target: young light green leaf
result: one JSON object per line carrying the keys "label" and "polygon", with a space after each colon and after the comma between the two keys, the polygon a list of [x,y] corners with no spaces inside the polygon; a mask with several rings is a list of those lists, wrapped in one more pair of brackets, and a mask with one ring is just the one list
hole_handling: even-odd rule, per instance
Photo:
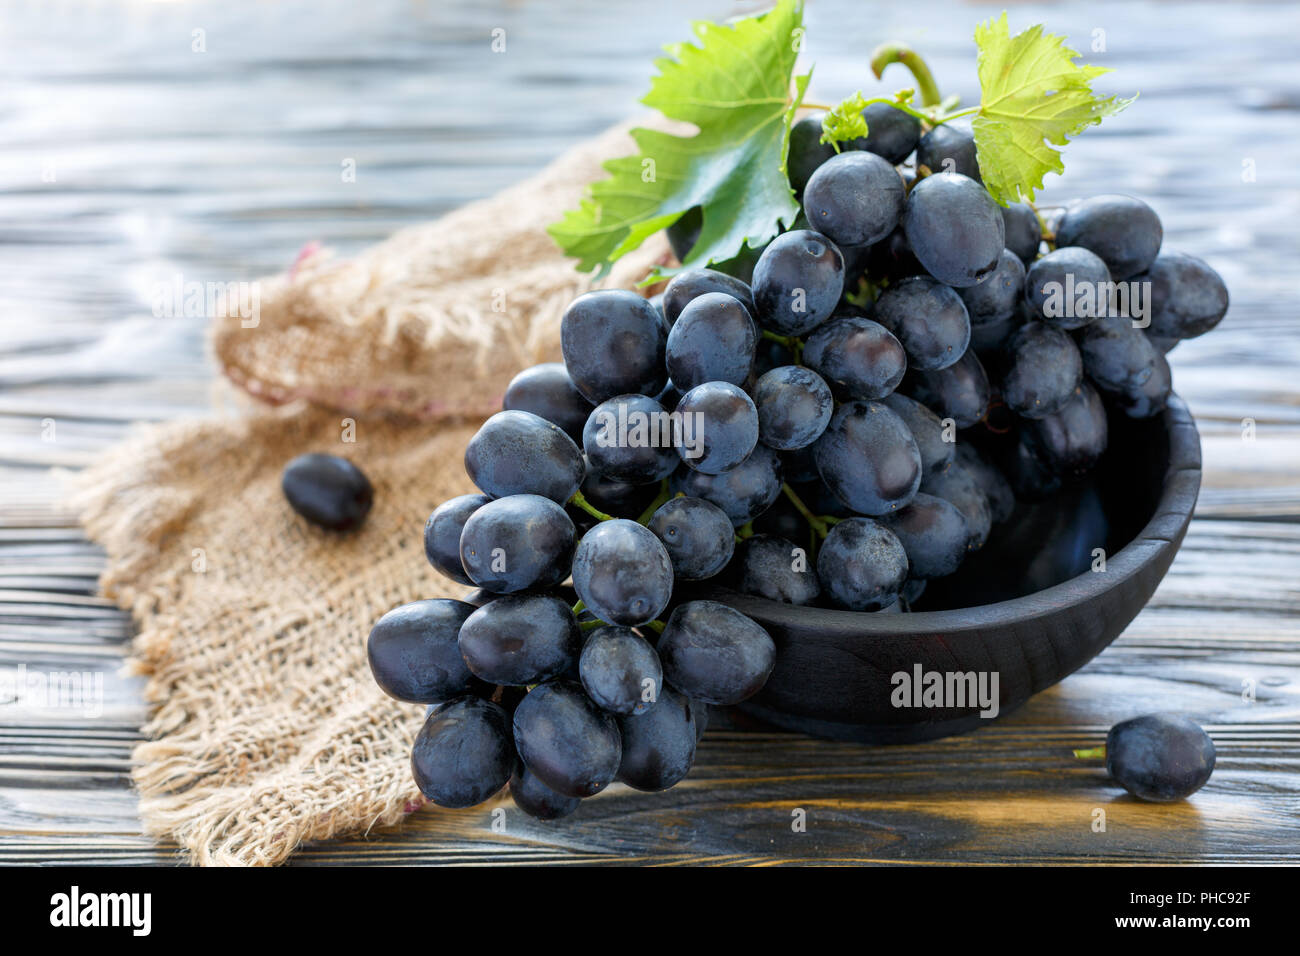
{"label": "young light green leaf", "polygon": [[611,160],[603,166],[612,176],[593,184],[587,198],[547,229],[562,251],[579,259],[578,270],[607,272],[610,264],[694,207],[703,207],[702,230],[684,265],[701,266],[735,257],[746,242],[756,246],[776,235],[780,224],[791,224],[799,210],[785,172],[791,123],[810,76],[796,77],[791,96],[791,77],[802,40],[803,0],[781,0],[772,11],[727,25],[698,22],[692,26],[698,44],[682,43],[668,48],[669,57],[655,61],[659,71],[642,102],[661,111],[666,117],[694,124],[700,132],[689,137],[640,128],[631,131],[640,155]]}
{"label": "young light green leaf", "polygon": [[972,124],[982,178],[991,195],[1002,205],[1033,197],[1047,172],[1064,172],[1060,152],[1051,145],[1064,146],[1070,137],[1127,107],[1136,98],[1100,97],[1092,93],[1091,82],[1108,69],[1073,63],[1079,53],[1065,46],[1062,37],[1044,33],[1041,25],[1032,26],[1011,38],[1005,11],[1000,18],[977,26],[975,33],[982,100]]}
{"label": "young light green leaf", "polygon": [[868,101],[864,95],[859,91],[836,104],[823,118],[821,142],[832,144],[838,152],[838,143],[868,136],[868,127],[863,113]]}

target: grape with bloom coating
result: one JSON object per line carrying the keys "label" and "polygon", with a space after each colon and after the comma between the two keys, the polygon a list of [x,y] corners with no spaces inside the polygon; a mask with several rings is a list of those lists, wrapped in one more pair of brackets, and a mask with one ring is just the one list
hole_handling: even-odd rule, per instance
{"label": "grape with bloom coating", "polygon": [[669,333],[666,348],[666,364],[671,379],[680,390],[687,391],[706,382],[720,381],[738,385],[744,384],[752,371],[759,332],[746,307],[735,296],[711,291],[698,296],[685,305]]}
{"label": "grape with bloom coating", "polygon": [[817,560],[818,576],[826,595],[835,606],[851,610],[872,611],[889,606],[897,600],[908,576],[908,558],[901,542],[888,528],[872,519],[857,517],[840,521],[834,525],[822,543]]}
{"label": "grape with bloom coating", "polygon": [[977,181],[954,172],[945,172],[925,177],[913,187],[908,197],[903,220],[904,233],[915,256],[930,274],[941,282],[958,288],[976,285],[995,270],[1004,246],[1004,223],[998,205]]}
{"label": "grape with bloom coating", "polygon": [[577,390],[562,362],[549,362],[535,365],[520,372],[513,378],[507,387],[503,402],[503,410],[516,410],[530,412],[560,427],[576,443],[580,443],[583,427],[593,405]]}
{"label": "grape with bloom coating", "polygon": [[464,459],[467,474],[478,488],[494,499],[521,494],[537,494],[562,504],[568,500],[579,487],[585,473],[581,450],[561,428],[530,412],[511,410],[492,415],[471,439],[466,448]]}
{"label": "grape with bloom coating", "polygon": [[803,364],[819,374],[829,385],[836,398],[842,401],[879,399],[891,393],[901,381],[907,368],[907,357],[903,346],[891,332],[878,322],[866,318],[845,316],[833,318],[808,337],[803,354]]}
{"label": "grape with bloom coating", "polygon": [[787,365],[767,371],[755,383],[752,394],[759,421],[759,439],[768,446],[783,451],[802,449],[812,444],[822,433],[829,422],[834,405],[831,389],[817,373],[807,368]]}
{"label": "grape with bloom coating", "polygon": [[509,593],[532,588],[543,589],[559,583],[568,575],[574,548],[575,526],[562,507],[549,499],[536,495],[523,494],[499,499],[482,506],[469,517],[462,532],[460,544],[461,562],[469,578],[481,588],[498,593]]}
{"label": "grape with bloom coating", "polygon": [[500,705],[474,697],[462,697],[439,706],[429,714],[412,747],[411,758],[412,773],[421,792],[434,804],[450,808],[465,808],[481,803],[502,789],[510,778],[516,759],[511,737],[509,717]]}
{"label": "grape with bloom coating", "polygon": [[621,737],[615,720],[599,708],[576,683],[560,680],[539,685],[531,690],[515,709],[513,720],[514,739],[518,753],[529,770],[546,786],[562,796],[584,798],[599,792],[615,779],[621,759]]}
{"label": "grape with bloom coating", "polygon": [[367,641],[368,662],[375,681],[386,694],[403,702],[433,704],[486,689],[466,665],[460,654],[457,639],[462,624],[475,610],[473,605],[450,599],[428,599],[405,604],[388,611],[373,626]]}
{"label": "grape with bloom coating", "polygon": [[846,151],[824,162],[810,178],[804,191],[804,208],[811,226],[841,247],[869,245],[885,238],[898,225],[905,202],[905,193],[902,181],[891,163],[871,152]]}
{"label": "grape with bloom coating", "polygon": [[446,501],[432,512],[426,522],[423,535],[426,556],[430,564],[443,574],[459,583],[472,586],[473,582],[465,572],[461,562],[459,545],[464,524],[473,513],[492,499],[482,494],[461,495]]}
{"label": "grape with bloom coating", "polygon": [[736,528],[756,518],[769,508],[780,494],[782,478],[780,456],[776,451],[760,444],[743,462],[730,470],[717,475],[710,475],[683,465],[670,477],[670,489],[674,492],[704,499],[716,505],[726,513]]}
{"label": "grape with bloom coating", "polygon": [[622,738],[622,756],[617,778],[632,788],[643,791],[659,791],[669,789],[685,777],[693,766],[698,736],[696,710],[707,705],[699,705],[670,687],[664,687],[661,699],[645,713],[619,716],[618,722]]}
{"label": "grape with bloom coating", "polygon": [[575,552],[572,564],[573,585],[579,597],[597,618],[608,623],[635,626],[654,620],[665,609],[672,594],[673,576],[671,560],[662,543],[651,531],[634,521],[626,519],[615,519],[601,522],[584,535]]}
{"label": "grape with bloom coating", "polygon": [[597,290],[580,295],[566,310],[561,320],[561,345],[565,366],[576,388],[593,404],[624,394],[656,395],[668,379],[664,364],[667,330],[658,310],[643,297],[627,290]]}
{"label": "grape with bloom coating", "polygon": [[688,391],[678,403],[676,413],[691,421],[698,445],[683,441],[677,445],[677,452],[686,465],[699,472],[714,475],[730,471],[746,459],[754,450],[759,438],[759,419],[753,400],[740,388],[727,382],[707,382]]}
{"label": "grape with bloom coating", "polygon": [[[958,361],[966,351],[971,336],[971,321],[962,297],[953,289],[928,277],[914,277],[885,288],[875,303],[875,319],[893,333],[904,347],[910,368],[921,370],[936,370],[948,367]],[[987,282],[974,288],[982,288]]]}
{"label": "grape with bloom coating", "polygon": [[752,286],[757,320],[764,327],[784,335],[803,335],[815,328],[831,316],[842,294],[844,278],[844,261],[841,252],[827,237],[808,230],[794,230],[779,235],[764,251],[755,266]]}
{"label": "grape with bloom coating", "polygon": [[604,710],[613,714],[641,714],[656,704],[661,692],[663,673],[659,658],[653,646],[630,628],[618,626],[605,626],[592,631],[583,646],[579,663],[579,672],[582,685],[591,699]]}
{"label": "grape with bloom coating", "polygon": [[494,684],[519,686],[543,682],[565,673],[576,663],[581,646],[580,630],[569,606],[559,598],[543,595],[509,595],[498,598],[475,611],[460,626],[458,647],[465,664],[479,678]]}
{"label": "grape with bloom coating", "polygon": [[919,450],[906,423],[885,405],[875,402],[849,402],[836,411],[826,431],[813,448],[819,472],[832,493],[853,511],[867,515],[885,514],[906,504],[917,491],[921,478],[921,459]]}
{"label": "grape with bloom coating", "polygon": [[671,559],[675,578],[679,580],[702,580],[714,576],[724,569],[734,553],[735,537],[730,518],[716,505],[704,499],[680,496],[670,499],[655,511],[647,526],[663,543]]}
{"label": "grape with bloom coating", "polygon": [[775,663],[775,645],[765,630],[743,614],[719,602],[703,600],[684,603],[675,609],[658,641],[658,650],[668,682],[693,699],[713,704],[731,705],[750,697],[764,685]]}

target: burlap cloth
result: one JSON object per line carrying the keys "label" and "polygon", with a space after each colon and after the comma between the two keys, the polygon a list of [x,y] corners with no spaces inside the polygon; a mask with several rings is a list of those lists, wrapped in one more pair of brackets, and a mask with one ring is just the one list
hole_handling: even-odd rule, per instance
{"label": "burlap cloth", "polygon": [[[374,686],[365,657],[366,634],[380,614],[405,601],[466,592],[434,572],[424,559],[420,531],[432,507],[471,488],[463,470],[463,448],[481,418],[496,410],[509,377],[528,364],[559,358],[559,315],[571,299],[592,286],[557,250],[543,228],[577,201],[605,158],[635,151],[622,126],[570,151],[534,178],[429,224],[408,229],[347,262],[318,253],[303,257],[288,274],[262,282],[260,321],[250,329],[237,317],[215,319],[212,350],[226,378],[260,400],[237,412],[146,428],[81,475],[76,501],[88,532],[108,552],[102,591],[133,614],[138,627],[129,667],[148,677],[145,693],[153,711],[132,758],[145,832],[174,839],[196,864],[277,864],[302,843],[391,824],[423,802],[409,774],[409,750],[424,708],[392,702]],[[375,508],[361,532],[344,538],[310,527],[288,508],[278,485],[284,463],[308,450],[341,454],[361,465],[375,486]],[[620,263],[603,284],[631,287],[668,248],[660,236]]]}

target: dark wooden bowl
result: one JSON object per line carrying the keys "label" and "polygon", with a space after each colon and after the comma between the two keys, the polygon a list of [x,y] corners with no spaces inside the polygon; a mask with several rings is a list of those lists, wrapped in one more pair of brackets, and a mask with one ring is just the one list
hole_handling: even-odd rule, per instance
{"label": "dark wooden bowl", "polygon": [[[763,691],[740,706],[746,712],[775,726],[827,738],[877,743],[913,742],[964,732],[981,724],[980,707],[901,708],[891,705],[895,673],[921,671],[998,673],[999,714],[1008,712],[1085,664],[1117,637],[1146,604],[1170,566],[1188,527],[1202,478],[1199,435],[1185,403],[1175,396],[1165,414],[1144,422],[1112,417],[1109,450],[1090,480],[1043,504],[1020,508],[952,578],[932,583],[912,614],[876,614],[792,606],[721,590],[709,595],[746,613],[769,630],[777,645],[776,667]],[[1105,571],[1091,571],[1095,547],[1106,549]]]}

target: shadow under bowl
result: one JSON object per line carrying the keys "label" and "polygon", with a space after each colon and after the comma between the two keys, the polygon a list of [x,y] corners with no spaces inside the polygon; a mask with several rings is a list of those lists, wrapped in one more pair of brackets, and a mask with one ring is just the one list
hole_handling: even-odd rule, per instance
{"label": "shadow under bowl", "polygon": [[1119,635],[1145,606],[1170,566],[1188,527],[1201,483],[1200,437],[1185,402],[1173,395],[1165,412],[1147,421],[1112,416],[1108,452],[1089,479],[1040,504],[1021,506],[953,576],[930,584],[914,612],[897,615],[799,607],[718,589],[707,595],[745,613],[768,630],[777,645],[776,667],[762,692],[738,706],[747,713],[777,727],[826,738],[876,743],[904,743],[933,739],[974,729],[987,719],[974,692],[963,700],[950,694],[934,706],[917,706],[916,688],[908,688],[903,707],[893,703],[906,681],[924,684],[926,674],[937,674],[955,689],[976,687],[952,675],[982,675],[988,690],[996,674],[997,715],[1007,713],[1084,665]]}

